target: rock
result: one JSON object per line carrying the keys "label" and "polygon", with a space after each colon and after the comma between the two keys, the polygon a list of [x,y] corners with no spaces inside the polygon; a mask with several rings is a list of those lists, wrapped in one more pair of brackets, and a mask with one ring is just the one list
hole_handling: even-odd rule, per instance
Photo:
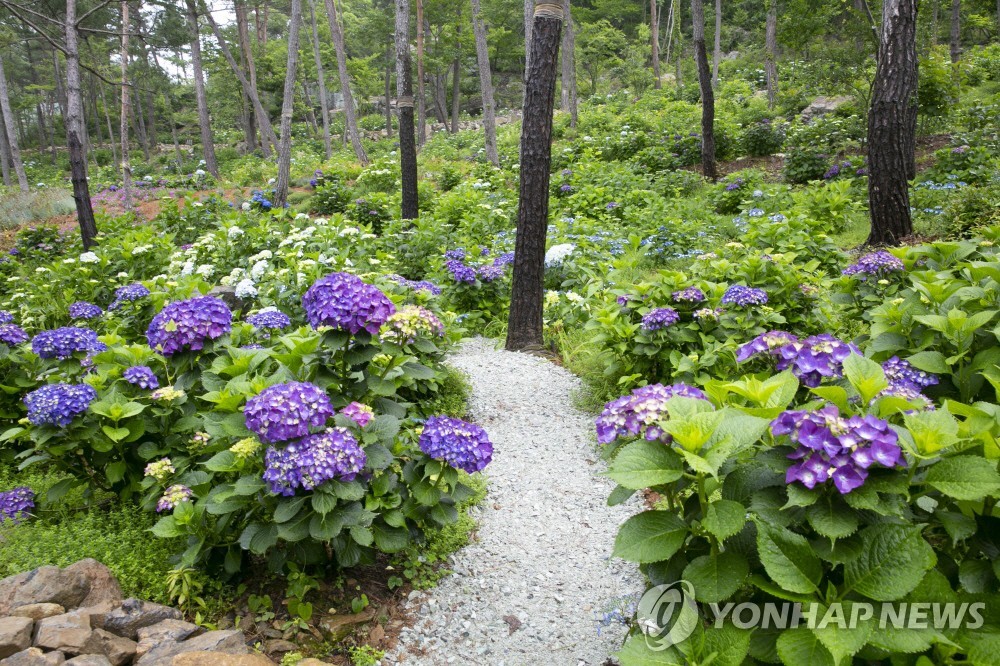
{"label": "rock", "polygon": [[141,656],[160,645],[172,642],[179,642],[203,632],[202,628],[197,625],[182,620],[168,619],[151,626],[137,629],[138,643],[135,655]]}
{"label": "rock", "polygon": [[107,657],[113,666],[122,666],[130,662],[137,652],[137,645],[135,641],[117,635],[102,629],[94,629],[83,649],[83,653],[94,654],[102,654]]}
{"label": "rock", "polygon": [[262,655],[256,654],[243,654],[235,655],[226,653],[206,652],[185,652],[174,657],[170,666],[273,666],[274,662]]}
{"label": "rock", "polygon": [[249,653],[243,633],[237,630],[226,630],[222,631],[211,631],[201,635],[182,642],[166,643],[154,648],[135,661],[136,666],[171,666],[173,658],[180,654],[190,652],[219,652],[230,654],[244,655]]}
{"label": "rock", "polygon": [[264,643],[264,652],[271,654],[281,654],[291,652],[298,650],[298,646],[290,641],[279,639],[269,640]]}
{"label": "rock", "polygon": [[248,303],[236,295],[235,287],[222,285],[211,288],[207,295],[220,299],[233,311],[245,311],[248,305]]}
{"label": "rock", "polygon": [[330,666],[329,662],[324,662],[318,659],[314,658],[307,658],[299,661],[297,666]]}
{"label": "rock", "polygon": [[91,629],[104,629],[105,618],[112,612],[118,609],[118,605],[110,602],[105,602],[94,606],[79,607],[75,612],[90,615]]}
{"label": "rock", "polygon": [[360,613],[349,615],[336,615],[322,619],[319,623],[319,629],[326,635],[328,640],[335,643],[338,642],[348,635],[353,629],[354,625],[370,621],[374,616],[374,609],[368,609]]}
{"label": "rock", "polygon": [[6,658],[30,647],[34,622],[31,618],[23,617],[5,617],[0,619],[0,659]]}
{"label": "rock", "polygon": [[29,618],[36,621],[52,616],[64,614],[66,611],[64,607],[58,604],[50,603],[36,603],[18,607],[10,611],[10,615]]}
{"label": "rock", "polygon": [[31,604],[42,603],[55,603],[67,608],[77,607],[86,596],[88,591],[86,578],[79,572],[74,571],[68,572],[54,566],[45,566],[4,579],[0,583],[0,615],[7,615],[11,609]]}
{"label": "rock", "polygon": [[87,582],[88,591],[86,597],[79,602],[79,606],[95,606],[105,603],[119,604],[123,598],[119,583],[113,573],[106,566],[94,559],[88,558],[79,561],[64,569],[64,574],[81,574]]}
{"label": "rock", "polygon": [[840,107],[852,101],[850,97],[842,96],[837,96],[831,97],[819,96],[803,110],[800,115],[802,121],[807,121],[834,111]]}
{"label": "rock", "polygon": [[87,654],[85,655],[77,656],[65,662],[66,665],[73,666],[111,666],[111,663],[107,657],[103,655],[91,654]]}
{"label": "rock", "polygon": [[84,652],[84,646],[87,642],[92,632],[89,614],[78,611],[45,618],[36,623],[34,638],[34,645],[43,649],[60,650],[71,655],[78,655]]}
{"label": "rock", "polygon": [[0,666],[57,666],[65,661],[65,657],[62,652],[58,651],[46,653],[40,649],[35,647],[30,647],[0,661]]}
{"label": "rock", "polygon": [[182,614],[176,609],[146,601],[131,598],[124,601],[120,607],[105,615],[102,623],[104,629],[118,635],[135,641],[138,636],[137,632],[141,628],[148,627],[169,619],[182,620]]}

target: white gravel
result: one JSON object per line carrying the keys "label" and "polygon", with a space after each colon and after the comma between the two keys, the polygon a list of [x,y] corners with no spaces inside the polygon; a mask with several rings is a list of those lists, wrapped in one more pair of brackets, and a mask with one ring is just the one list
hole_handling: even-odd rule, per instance
{"label": "white gravel", "polygon": [[627,504],[609,508],[605,501],[614,484],[597,474],[604,468],[596,450],[592,417],[573,407],[572,394],[581,386],[578,378],[552,363],[534,356],[498,350],[494,341],[478,338],[465,342],[448,362],[467,373],[472,384],[471,417],[487,430],[494,445],[494,461],[485,469],[490,487],[486,500],[472,511],[479,525],[476,541],[454,555],[450,568],[455,572],[427,593],[412,592],[406,608],[417,619],[413,629],[404,629],[397,652],[386,657],[382,664],[489,664],[493,666],[549,665],[600,666],[620,647],[625,628],[615,621],[604,627],[597,621],[645,589],[636,566],[610,557],[618,525],[638,510],[635,497]]}

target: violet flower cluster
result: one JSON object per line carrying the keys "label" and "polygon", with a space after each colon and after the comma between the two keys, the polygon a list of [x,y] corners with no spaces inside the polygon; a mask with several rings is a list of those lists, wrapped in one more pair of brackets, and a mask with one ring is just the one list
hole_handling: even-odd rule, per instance
{"label": "violet flower cluster", "polygon": [[860,350],[853,344],[844,342],[828,334],[820,334],[800,340],[793,335],[783,331],[770,331],[759,336],[739,349],[737,355],[737,361],[742,362],[757,354],[766,352],[777,359],[777,370],[782,371],[789,368],[804,386],[812,388],[819,386],[824,379],[843,376],[843,361],[853,353],[860,354]]}
{"label": "violet flower cluster", "polygon": [[786,483],[799,482],[810,489],[831,480],[840,494],[847,494],[864,484],[871,466],[893,467],[906,461],[902,459],[897,435],[887,422],[870,415],[843,418],[835,405],[829,405],[819,410],[803,411],[793,410],[785,411],[771,423],[771,431],[776,436],[786,435],[798,446],[794,452],[788,455],[789,459],[798,461],[786,471]]}
{"label": "violet flower cluster", "polygon": [[150,295],[150,290],[140,283],[134,283],[116,289],[114,301],[108,307],[108,311],[119,309],[124,302],[134,302]]}
{"label": "violet flower cluster", "polygon": [[478,425],[448,416],[435,416],[426,420],[418,442],[419,448],[427,455],[436,460],[442,460],[452,467],[471,473],[480,471],[492,461],[493,446],[485,430]]}
{"label": "violet flower cluster", "polygon": [[97,333],[90,329],[82,327],[63,327],[40,332],[32,340],[32,351],[43,359],[50,359],[55,358],[61,360],[71,357],[74,353],[102,351],[106,350],[106,345],[98,341]]}
{"label": "violet flower cluster", "polygon": [[289,382],[268,387],[256,396],[248,400],[244,410],[246,426],[264,442],[275,443],[303,437],[309,434],[311,429],[322,427],[336,413],[329,398],[321,388],[313,384],[304,382]]}
{"label": "violet flower cluster", "polygon": [[747,287],[743,285],[731,285],[726,291],[722,298],[722,303],[735,305],[741,307],[746,307],[752,305],[765,305],[768,301],[768,296],[766,291],[757,288]]}
{"label": "violet flower cluster", "polygon": [[912,366],[908,361],[901,359],[897,356],[893,356],[881,365],[890,386],[902,386],[911,388],[919,392],[924,389],[939,383],[939,379],[935,374],[922,371]]}
{"label": "violet flower cluster", "polygon": [[13,347],[28,341],[29,337],[25,331],[15,324],[4,324],[0,326],[0,343]]}
{"label": "violet flower cluster", "polygon": [[264,310],[252,315],[246,316],[246,321],[252,325],[255,329],[262,330],[280,330],[290,326],[291,321],[288,315],[275,309]]}
{"label": "violet flower cluster", "polygon": [[876,277],[883,277],[889,274],[905,271],[905,266],[901,260],[885,250],[880,250],[863,255],[854,263],[843,270],[841,274],[849,276],[859,275],[864,279],[869,276]]}
{"label": "violet flower cluster", "polygon": [[399,344],[412,344],[418,336],[441,337],[445,335],[445,327],[438,317],[431,311],[421,306],[411,305],[406,305],[390,316],[382,328],[381,335],[382,339]]}
{"label": "violet flower cluster", "polygon": [[474,284],[476,280],[476,270],[457,259],[450,259],[445,262],[445,267],[451,275],[453,280],[458,283]]}
{"label": "violet flower cluster", "polygon": [[425,291],[433,295],[441,295],[441,288],[429,281],[425,280],[415,281],[396,274],[390,274],[387,278],[405,287],[415,291]]}
{"label": "violet flower cluster", "polygon": [[0,310],[0,325],[10,324],[10,323],[14,322],[15,317],[11,312],[4,310]]}
{"label": "violet flower cluster", "polygon": [[680,318],[678,313],[672,308],[667,307],[665,308],[657,308],[652,310],[642,317],[642,322],[641,324],[642,330],[651,332],[666,328],[678,322]]}
{"label": "violet flower cluster", "polygon": [[52,425],[58,427],[67,427],[75,417],[87,411],[91,403],[97,396],[96,390],[91,386],[84,384],[76,384],[57,383],[45,385],[25,395],[22,401],[28,409],[28,420],[35,425]]}
{"label": "violet flower cluster", "polygon": [[123,377],[128,383],[143,389],[155,389],[159,387],[158,379],[152,369],[147,366],[141,365],[127,368],[123,373]]}
{"label": "violet flower cluster", "polygon": [[193,496],[193,491],[186,486],[180,484],[176,484],[167,488],[156,505],[156,511],[160,513],[173,510],[182,502],[190,500]]}
{"label": "violet flower cluster", "polygon": [[88,320],[101,316],[104,312],[100,307],[85,301],[78,301],[71,304],[68,309],[69,315],[71,319]]}
{"label": "violet flower cluster", "polygon": [[370,406],[354,401],[345,406],[339,413],[355,422],[359,428],[364,428],[374,417],[374,411]]}
{"label": "violet flower cluster", "polygon": [[663,431],[658,423],[668,418],[667,403],[671,398],[682,397],[707,400],[707,396],[699,389],[683,383],[678,383],[671,385],[653,384],[635,389],[629,394],[618,398],[606,404],[604,409],[596,421],[597,440],[599,444],[610,444],[620,437],[641,436],[649,441],[660,440],[666,442],[672,441],[670,436]]}
{"label": "violet flower cluster", "polygon": [[[456,250],[451,250],[445,253],[445,267],[451,275],[454,282],[461,284],[474,284],[477,279],[485,283],[490,283],[502,279],[506,274],[506,267],[513,263],[514,253],[510,252],[501,254],[494,258],[492,262],[476,266],[469,265],[463,262],[466,255],[465,251],[460,248]],[[488,256],[481,252],[479,256]]]}
{"label": "violet flower cluster", "polygon": [[35,494],[29,487],[24,486],[20,487],[16,487],[8,491],[0,492],[0,527],[8,520],[16,523],[26,517],[30,510],[35,507],[34,500]]}
{"label": "violet flower cluster", "polygon": [[311,490],[333,479],[352,481],[365,466],[367,457],[352,434],[346,428],[333,428],[320,433],[308,436],[289,444],[283,449],[269,448],[265,455],[265,471],[262,479],[268,483],[272,493],[291,497],[298,488]]}
{"label": "violet flower cluster", "polygon": [[306,312],[309,323],[316,329],[327,326],[346,331],[354,335],[363,330],[375,335],[384,322],[395,312],[395,306],[381,290],[364,282],[356,276],[338,271],[319,279],[307,290],[302,299],[302,304]]}
{"label": "violet flower cluster", "polygon": [[682,303],[699,303],[705,301],[706,297],[703,291],[697,287],[692,286],[672,293],[672,298],[675,302]]}
{"label": "violet flower cluster", "polygon": [[189,350],[196,351],[202,349],[207,341],[217,339],[231,331],[232,314],[227,305],[220,299],[209,296],[204,296],[170,303],[152,319],[146,334],[150,348],[166,356]]}

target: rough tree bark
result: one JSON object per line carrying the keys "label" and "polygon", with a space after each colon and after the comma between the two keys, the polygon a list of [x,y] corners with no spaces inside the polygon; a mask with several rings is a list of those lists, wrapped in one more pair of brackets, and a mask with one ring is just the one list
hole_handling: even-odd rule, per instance
{"label": "rough tree bark", "polygon": [[493,90],[492,76],[488,52],[486,29],[481,16],[480,0],[471,0],[473,28],[477,55],[483,111],[483,121],[485,137],[485,150],[487,159],[495,166],[499,166],[499,160],[497,148],[495,109]]}
{"label": "rough tree bark", "polygon": [[206,165],[206,170],[216,178],[220,177],[215,154],[213,134],[210,125],[210,119],[207,101],[201,56],[200,34],[198,24],[198,14],[195,0],[185,0],[190,38],[191,60],[200,128],[203,155]]}
{"label": "rough tree bark", "polygon": [[332,150],[330,130],[329,99],[325,82],[325,74],[320,53],[318,29],[315,10],[315,0],[309,0],[310,19],[311,23],[313,56],[317,70],[317,76],[319,91],[325,155],[325,160],[330,160],[332,156]]}
{"label": "rough tree bark", "polygon": [[650,0],[650,15],[651,37],[652,64],[654,79],[654,89],[660,89],[662,84],[661,80],[660,65],[659,42],[659,15],[658,11],[657,0]]}
{"label": "rough tree bark", "polygon": [[79,52],[79,37],[76,10],[76,0],[67,0],[64,29],[65,33],[66,81],[65,93],[66,99],[64,118],[71,168],[71,179],[83,246],[85,250],[94,245],[97,231],[88,185],[83,137],[84,130],[83,121]]}
{"label": "rough tree bark", "polygon": [[426,140],[426,113],[425,90],[424,49],[424,23],[423,0],[416,0],[416,40],[417,74],[416,120],[417,124],[417,145],[422,147]]}
{"label": "rough tree bark", "polygon": [[11,160],[9,143],[8,142],[6,128],[2,114],[0,114],[0,172],[2,172],[2,178],[5,186],[11,186],[12,182],[10,170],[10,164]]}
{"label": "rough tree bark", "polygon": [[[237,0],[234,4],[234,9],[237,26],[237,43],[240,53],[240,64],[242,69],[249,73],[250,84],[256,89],[256,71],[250,42],[248,20],[245,1]],[[241,86],[241,92],[243,100],[243,107],[245,138],[247,152],[253,152],[258,146],[256,112],[248,94]]]}
{"label": "rough tree bark", "polygon": [[291,4],[287,45],[286,75],[284,84],[278,156],[278,173],[275,190],[274,206],[282,209],[286,203],[290,179],[291,135],[296,79],[298,72],[299,48],[299,39],[302,15],[302,0],[291,0]]}
{"label": "rough tree bark", "polygon": [[713,88],[718,88],[719,78],[719,66],[721,59],[721,40],[722,18],[722,0],[715,0],[715,25],[714,44],[712,68],[712,84]]}
{"label": "rough tree bark", "polygon": [[2,112],[10,159],[16,175],[20,191],[25,192],[29,191],[29,186],[20,152],[19,142],[15,126],[15,121],[10,102],[3,62],[0,59],[0,108]]}
{"label": "rough tree bark", "polygon": [[577,87],[575,57],[575,32],[570,7],[570,0],[562,0],[564,16],[564,22],[561,55],[561,106],[563,111],[570,114],[570,127],[575,128],[578,120]]}
{"label": "rough tree bark", "polygon": [[384,76],[384,109],[386,133],[388,137],[392,137],[393,133],[391,95],[391,79],[393,63],[393,49],[391,43],[386,52],[386,66]]}
{"label": "rough tree bark", "polygon": [[350,141],[357,158],[362,165],[368,165],[369,159],[361,141],[347,67],[347,60],[344,39],[335,2],[337,0],[325,0],[325,3],[331,36],[334,43],[338,67],[338,72],[342,96],[344,101],[346,134]]}
{"label": "rough tree bark", "polygon": [[552,4],[539,0],[535,6],[531,48],[531,65],[526,74],[520,157],[520,177],[518,217],[511,304],[505,348],[512,351],[541,348],[543,344],[543,296],[544,260],[548,215],[552,128],[558,55],[563,17],[562,4]]}
{"label": "rough tree bark", "polygon": [[962,53],[961,46],[961,0],[952,0],[950,31],[950,51],[951,61],[955,63],[959,62]]}
{"label": "rough tree bark", "polygon": [[402,195],[401,214],[402,219],[416,219],[418,215],[417,170],[414,118],[414,107],[409,35],[410,13],[409,0],[395,0],[396,89],[396,103],[398,116]]}
{"label": "rough tree bark", "polygon": [[122,22],[120,68],[121,75],[120,94],[121,105],[120,112],[120,123],[119,127],[121,144],[121,170],[123,181],[123,190],[124,204],[126,211],[132,211],[132,175],[130,163],[129,144],[129,124],[131,93],[128,79],[129,19],[129,6],[126,0],[121,1],[121,12]]}
{"label": "rough tree bark", "polygon": [[769,0],[766,22],[765,41],[765,64],[767,95],[769,108],[774,108],[778,89],[778,76],[776,62],[777,38],[777,0]]}
{"label": "rough tree bark", "polygon": [[113,131],[109,107],[107,103],[104,91],[104,83],[98,82],[98,90],[102,105],[104,109],[106,121],[112,153],[112,160],[117,172],[120,164],[118,158],[117,147]]}
{"label": "rough tree bark", "polygon": [[459,130],[459,122],[461,98],[460,83],[460,54],[456,52],[452,67],[453,71],[452,94],[451,123],[451,132],[456,134]]}
{"label": "rough tree bark", "polygon": [[871,232],[866,242],[869,246],[894,245],[912,232],[908,185],[908,176],[914,157],[916,122],[917,59],[916,38],[917,0],[885,0],[883,7],[881,42],[868,122],[868,189],[871,218]]}
{"label": "rough tree bark", "polygon": [[534,17],[534,8],[535,0],[524,0],[523,6],[524,14],[525,50],[525,80],[530,64],[530,59],[532,43],[532,33]]}
{"label": "rough tree bark", "polygon": [[702,144],[701,149],[703,173],[704,177],[714,181],[717,177],[715,159],[714,118],[714,95],[708,61],[705,41],[704,20],[704,12],[702,0],[691,0],[692,12],[693,36],[695,55],[698,70],[702,104]]}

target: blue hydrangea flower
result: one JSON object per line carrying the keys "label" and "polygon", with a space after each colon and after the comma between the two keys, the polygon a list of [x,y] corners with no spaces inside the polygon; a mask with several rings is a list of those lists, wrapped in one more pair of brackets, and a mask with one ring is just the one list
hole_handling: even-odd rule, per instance
{"label": "blue hydrangea flower", "polygon": [[597,440],[599,444],[609,444],[620,437],[635,436],[642,436],[649,441],[659,440],[670,443],[671,437],[660,427],[659,422],[668,418],[667,401],[675,397],[682,397],[707,400],[707,396],[701,390],[683,383],[678,383],[671,385],[653,384],[635,389],[629,394],[618,398],[606,404],[602,413],[596,421]]}
{"label": "blue hydrangea flower", "polygon": [[172,302],[153,318],[146,332],[149,347],[165,356],[188,350],[201,350],[206,342],[221,337],[231,331],[232,314],[228,307],[222,300],[208,296],[204,296],[181,301]]}
{"label": "blue hydrangea flower", "polygon": [[461,261],[466,258],[466,252],[464,248],[458,248],[446,251],[444,254],[444,257],[449,260],[454,260]]}
{"label": "blue hydrangea flower", "polygon": [[11,312],[4,310],[0,310],[0,325],[4,325],[13,323],[15,318]]}
{"label": "blue hydrangea flower", "polygon": [[478,268],[477,275],[482,282],[489,283],[503,278],[505,274],[505,267],[494,264],[487,264]]}
{"label": "blue hydrangea flower", "polygon": [[123,373],[123,378],[129,383],[144,389],[155,389],[159,387],[158,379],[152,369],[144,365],[128,367]]}
{"label": "blue hydrangea flower", "polygon": [[493,446],[485,430],[480,426],[455,418],[444,416],[436,416],[428,419],[424,425],[418,441],[419,447],[425,454],[436,460],[442,460],[454,468],[461,469],[471,474],[480,471],[492,461]]}
{"label": "blue hydrangea flower", "polygon": [[356,276],[347,273],[337,272],[319,279],[308,289],[301,301],[309,322],[313,328],[327,326],[346,331],[354,335],[364,330],[374,336],[387,318],[395,312],[395,306],[381,290],[364,282]]}
{"label": "blue hydrangea flower", "polygon": [[103,310],[99,307],[86,301],[78,301],[70,305],[68,309],[69,315],[71,319],[77,319],[86,320],[95,318],[103,315]]}
{"label": "blue hydrangea flower", "polygon": [[787,345],[795,344],[799,342],[798,338],[790,333],[778,330],[767,332],[756,337],[752,341],[741,346],[737,353],[736,360],[741,363],[744,362],[753,356],[760,353],[770,353],[775,356],[779,355],[776,350]]}
{"label": "blue hydrangea flower", "polygon": [[863,255],[853,264],[843,270],[841,274],[849,276],[858,275],[863,279],[868,276],[881,277],[893,273],[902,272],[906,269],[902,261],[887,251],[881,250]]}
{"label": "blue hydrangea flower", "polygon": [[21,487],[16,487],[11,490],[0,493],[0,527],[8,520],[14,523],[19,522],[28,515],[29,511],[35,507],[34,500],[35,496],[33,491],[29,487],[23,486]]}
{"label": "blue hydrangea flower", "polygon": [[476,271],[473,267],[468,266],[461,261],[452,259],[445,262],[445,267],[450,273],[454,281],[458,283],[474,284],[476,280]]}
{"label": "blue hydrangea flower", "polygon": [[28,420],[35,425],[51,425],[59,427],[68,426],[76,416],[87,411],[91,402],[97,397],[97,391],[92,387],[85,384],[75,384],[57,383],[45,385],[25,395],[22,401],[28,409]]}
{"label": "blue hydrangea flower", "polygon": [[368,462],[366,455],[354,437],[347,429],[338,427],[300,439],[289,444],[283,449],[269,448],[265,455],[266,468],[262,479],[267,482],[272,493],[291,497],[298,488],[312,490],[333,479],[352,481]]}
{"label": "blue hydrangea flower", "polygon": [[679,314],[673,309],[668,307],[666,308],[655,308],[642,317],[642,330],[647,331],[657,331],[675,324],[680,319]]}
{"label": "blue hydrangea flower", "polygon": [[735,305],[741,307],[746,307],[750,305],[765,305],[768,301],[768,297],[765,290],[739,285],[731,285],[726,291],[722,298],[722,303]]}
{"label": "blue hydrangea flower", "polygon": [[794,343],[777,348],[778,361],[777,368],[781,370],[791,367],[793,374],[806,386],[812,388],[820,385],[823,379],[839,377],[843,375],[843,361],[853,353],[860,354],[860,350],[852,344],[844,342],[828,334],[819,334]]}
{"label": "blue hydrangea flower", "polygon": [[106,345],[98,341],[96,332],[90,329],[81,327],[64,327],[39,332],[32,340],[32,351],[42,358],[47,359],[55,358],[61,360],[71,357],[74,353],[102,351],[106,350]]}
{"label": "blue hydrangea flower", "polygon": [[938,377],[934,374],[919,370],[911,365],[908,361],[900,359],[897,355],[882,363],[882,368],[890,385],[899,385],[912,387],[919,391],[939,383]]}
{"label": "blue hydrangea flower", "polygon": [[512,264],[514,261],[515,252],[506,252],[501,254],[495,258],[493,264],[496,266],[506,266]]}
{"label": "blue hydrangea flower", "polygon": [[246,317],[246,321],[259,330],[278,330],[283,329],[291,325],[291,320],[286,314],[275,309],[262,311]]}
{"label": "blue hydrangea flower", "polygon": [[140,283],[134,283],[116,289],[114,301],[109,305],[108,310],[111,311],[118,309],[122,303],[137,301],[150,295],[150,290]]}
{"label": "blue hydrangea flower", "polygon": [[417,281],[410,280],[400,275],[393,274],[386,277],[391,280],[401,285],[414,291],[424,291],[434,295],[441,295],[441,289],[433,283],[425,280]]}
{"label": "blue hydrangea flower", "polygon": [[703,291],[696,287],[692,286],[672,293],[672,299],[676,302],[699,303],[705,301],[706,297]]}
{"label": "blue hydrangea flower", "polygon": [[25,331],[15,324],[5,324],[0,326],[0,342],[12,347],[26,342],[29,338]]}
{"label": "blue hydrangea flower", "polygon": [[311,429],[323,427],[327,420],[333,416],[335,411],[327,394],[319,387],[313,384],[304,382],[289,382],[268,387],[259,394],[247,401],[244,411],[246,426],[260,437],[263,442],[274,443],[303,437],[309,434]]}

